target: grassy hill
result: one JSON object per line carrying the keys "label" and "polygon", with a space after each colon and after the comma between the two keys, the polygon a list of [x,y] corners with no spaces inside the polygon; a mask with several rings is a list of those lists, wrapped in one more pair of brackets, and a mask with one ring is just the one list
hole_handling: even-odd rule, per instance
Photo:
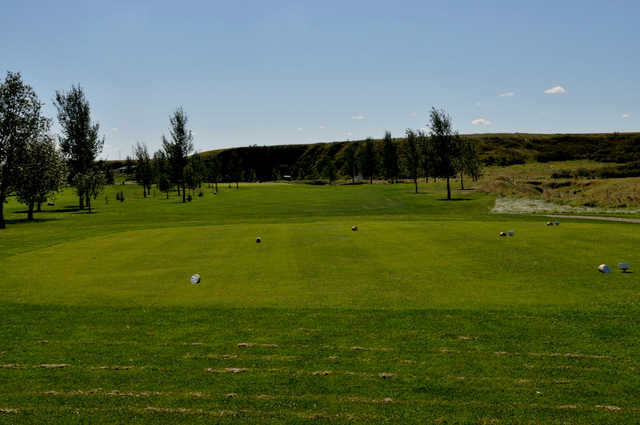
{"label": "grassy hill", "polygon": [[[32,223],[24,222],[24,207],[11,200],[7,206],[10,222],[0,240],[0,423],[388,423],[615,424],[636,422],[640,403],[640,330],[636,324],[640,306],[636,273],[601,275],[595,269],[601,263],[633,262],[640,237],[633,224],[565,220],[558,226],[546,227],[544,217],[501,216],[489,213],[495,198],[475,191],[458,192],[456,201],[442,201],[443,186],[431,183],[413,195],[411,185],[318,186],[277,184],[240,185],[240,191],[221,185],[217,196],[210,189],[187,205],[159,194],[143,199],[140,186],[113,185],[95,203],[95,215],[74,210],[75,196],[67,190]],[[191,285],[188,277],[197,272],[202,275],[201,285]],[[125,191],[125,202],[115,202],[115,191]],[[514,237],[498,237],[499,231],[515,230]]]}
{"label": "grassy hill", "polygon": [[[477,134],[465,135],[476,142],[480,156],[485,165],[496,165],[503,166],[535,161],[542,162],[576,160],[588,160],[621,163],[640,161],[640,133],[567,134],[546,134],[500,133],[498,134]],[[307,178],[319,175],[329,159],[334,160],[339,171],[343,166],[343,150],[350,143],[359,143],[360,141],[301,144],[300,145],[252,146],[211,151],[202,153],[203,157],[219,154],[224,163],[234,151],[239,157],[244,169],[254,171],[258,180],[263,181],[273,180],[275,169],[280,175],[287,174],[296,178],[301,174]],[[396,143],[402,144],[405,139],[394,139]],[[375,140],[379,147],[383,141]]]}

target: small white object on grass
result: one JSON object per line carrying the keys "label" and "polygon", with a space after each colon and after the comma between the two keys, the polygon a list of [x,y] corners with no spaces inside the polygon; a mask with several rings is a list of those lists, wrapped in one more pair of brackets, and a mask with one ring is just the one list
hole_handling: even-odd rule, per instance
{"label": "small white object on grass", "polygon": [[626,272],[630,267],[629,263],[618,263],[618,268],[623,271],[621,272]]}
{"label": "small white object on grass", "polygon": [[516,233],[512,230],[511,230],[507,232],[509,236],[514,236],[514,233]]}
{"label": "small white object on grass", "polygon": [[256,243],[261,243],[261,238],[259,237],[256,238]]}
{"label": "small white object on grass", "polygon": [[505,232],[501,232],[500,231],[499,236],[503,237],[507,235],[506,234]]}
{"label": "small white object on grass", "polygon": [[352,231],[357,231],[358,229],[358,227],[356,226],[352,226]]}
{"label": "small white object on grass", "polygon": [[599,272],[607,274],[610,273],[610,269],[608,265],[604,264],[601,264],[598,268]]}
{"label": "small white object on grass", "polygon": [[549,221],[549,222],[546,223],[547,226],[553,226],[553,223]]}
{"label": "small white object on grass", "polygon": [[191,277],[190,282],[193,284],[199,284],[201,279],[199,274],[196,273]]}

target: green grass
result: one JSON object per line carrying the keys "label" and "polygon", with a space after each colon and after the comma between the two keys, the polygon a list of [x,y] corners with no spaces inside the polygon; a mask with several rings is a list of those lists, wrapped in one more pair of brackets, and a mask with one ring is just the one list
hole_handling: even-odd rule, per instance
{"label": "green grass", "polygon": [[[65,192],[32,223],[24,222],[24,207],[9,201],[9,226],[0,236],[0,423],[533,423],[548,424],[637,423],[640,410],[640,328],[640,284],[636,273],[600,275],[596,265],[629,260],[634,268],[640,234],[632,224],[564,220],[560,226],[546,227],[544,218],[490,215],[493,197],[470,191],[455,191],[460,201],[442,202],[442,186],[424,185],[416,196],[410,185],[316,186],[276,184],[242,185],[239,191],[223,186],[216,197],[207,188],[203,197],[182,205],[176,197],[144,199],[137,185],[115,185],[96,201],[95,215],[75,211],[72,191]],[[196,271],[202,275],[201,285],[191,285],[188,278]],[[499,238],[499,231],[515,230],[515,237]],[[125,190],[125,203],[114,200],[119,190]]]}

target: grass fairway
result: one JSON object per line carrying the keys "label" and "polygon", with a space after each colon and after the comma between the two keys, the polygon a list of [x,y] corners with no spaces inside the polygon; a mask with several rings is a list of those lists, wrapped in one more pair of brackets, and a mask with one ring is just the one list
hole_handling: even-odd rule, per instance
{"label": "grass fairway", "polygon": [[[96,202],[96,214],[76,212],[73,192],[67,191],[33,223],[24,222],[24,207],[10,200],[8,228],[0,234],[0,423],[368,423],[605,424],[640,423],[640,295],[639,228],[635,224],[563,220],[560,226],[546,227],[544,218],[490,215],[494,198],[471,191],[458,192],[459,201],[441,201],[442,187],[427,184],[417,196],[410,185],[376,185],[324,187],[278,184],[255,184],[229,190],[225,185],[215,197],[210,189],[187,205],[161,196],[143,199],[140,187],[129,185],[110,187]],[[614,267],[623,260],[638,268],[635,273],[602,275],[595,270],[601,262]],[[188,277],[197,272],[203,276],[201,285],[191,285]],[[499,231],[515,230],[515,237],[500,238]],[[125,190],[125,203],[114,200],[119,190]]]}

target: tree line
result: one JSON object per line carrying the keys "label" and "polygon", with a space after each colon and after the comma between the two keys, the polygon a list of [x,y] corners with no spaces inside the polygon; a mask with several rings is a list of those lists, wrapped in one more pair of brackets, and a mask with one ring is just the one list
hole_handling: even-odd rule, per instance
{"label": "tree line", "polygon": [[[216,185],[221,181],[235,183],[237,189],[240,181],[248,182],[278,180],[286,177],[292,180],[319,179],[323,178],[332,183],[340,176],[350,179],[354,183],[361,178],[373,183],[375,179],[382,178],[394,184],[401,179],[412,179],[417,193],[419,178],[445,179],[447,183],[447,199],[451,199],[450,178],[459,176],[462,190],[464,187],[464,174],[477,181],[481,173],[482,165],[474,142],[454,131],[451,118],[444,110],[432,108],[429,117],[428,130],[406,130],[406,139],[401,141],[392,138],[391,132],[386,132],[381,146],[370,139],[360,142],[347,142],[334,144],[335,149],[318,164],[306,165],[304,154],[296,159],[294,154],[287,158],[279,157],[277,151],[270,155],[270,147],[253,146],[220,151],[203,156],[198,153],[193,154],[192,136],[186,125],[188,120],[183,110],[179,108],[170,119],[170,139],[162,137],[163,148],[150,156],[146,145],[138,142],[133,149],[135,158],[135,178],[142,187],[145,198],[154,182],[160,191],[167,193],[175,187],[185,203],[186,189],[194,190],[206,181]],[[134,162],[128,159],[126,168],[133,174]],[[275,164],[279,165],[266,170],[264,164]],[[295,166],[289,165],[295,159]],[[295,146],[288,150],[295,151]]]}
{"label": "tree line", "polygon": [[57,119],[62,131],[57,137],[51,134],[51,119],[43,116],[41,102],[31,86],[25,83],[19,73],[8,72],[0,84],[0,230],[6,227],[3,208],[8,196],[13,193],[19,201],[27,205],[27,219],[33,220],[35,211],[41,211],[41,204],[67,184],[76,188],[80,209],[87,208],[91,213],[91,200],[95,200],[105,183],[105,177],[108,173],[104,162],[95,162],[101,152],[105,140],[99,136],[99,124],[92,121],[90,114],[90,107],[81,86],[73,86],[68,92],[56,90],[54,102],[57,112]]}
{"label": "tree line", "polygon": [[[235,183],[237,189],[240,181],[259,181],[287,179],[312,179],[326,178],[331,184],[340,176],[353,180],[365,178],[371,183],[379,177],[396,184],[402,178],[412,179],[417,193],[419,177],[447,180],[447,199],[451,199],[450,179],[458,175],[463,188],[463,174],[477,179],[481,172],[481,163],[474,143],[454,131],[450,116],[443,110],[431,109],[427,130],[406,130],[406,140],[399,141],[386,132],[381,146],[370,139],[355,143],[344,142],[331,145],[331,155],[327,155],[320,164],[311,164],[300,146],[279,151],[255,146],[225,150],[206,155],[194,154],[193,133],[188,127],[188,117],[181,107],[170,116],[169,136],[162,135],[162,149],[150,154],[146,144],[138,142],[134,148],[135,164],[128,159],[128,167],[142,187],[144,197],[150,194],[153,184],[168,197],[171,190],[176,190],[184,203],[192,197],[186,193],[202,186],[203,182],[213,183],[217,192],[219,182]],[[65,185],[74,186],[78,199],[78,208],[91,212],[92,204],[106,184],[114,184],[113,169],[103,161],[97,161],[106,139],[100,136],[100,125],[92,120],[90,106],[82,87],[73,85],[69,91],[56,91],[54,101],[61,132],[57,137],[51,134],[52,120],[42,115],[42,104],[32,88],[23,82],[20,73],[7,72],[4,81],[0,82],[0,228],[6,228],[3,207],[9,194],[15,194],[18,200],[26,205],[28,219],[33,220],[34,211],[40,211],[42,203]],[[295,159],[295,167],[290,166]]]}

